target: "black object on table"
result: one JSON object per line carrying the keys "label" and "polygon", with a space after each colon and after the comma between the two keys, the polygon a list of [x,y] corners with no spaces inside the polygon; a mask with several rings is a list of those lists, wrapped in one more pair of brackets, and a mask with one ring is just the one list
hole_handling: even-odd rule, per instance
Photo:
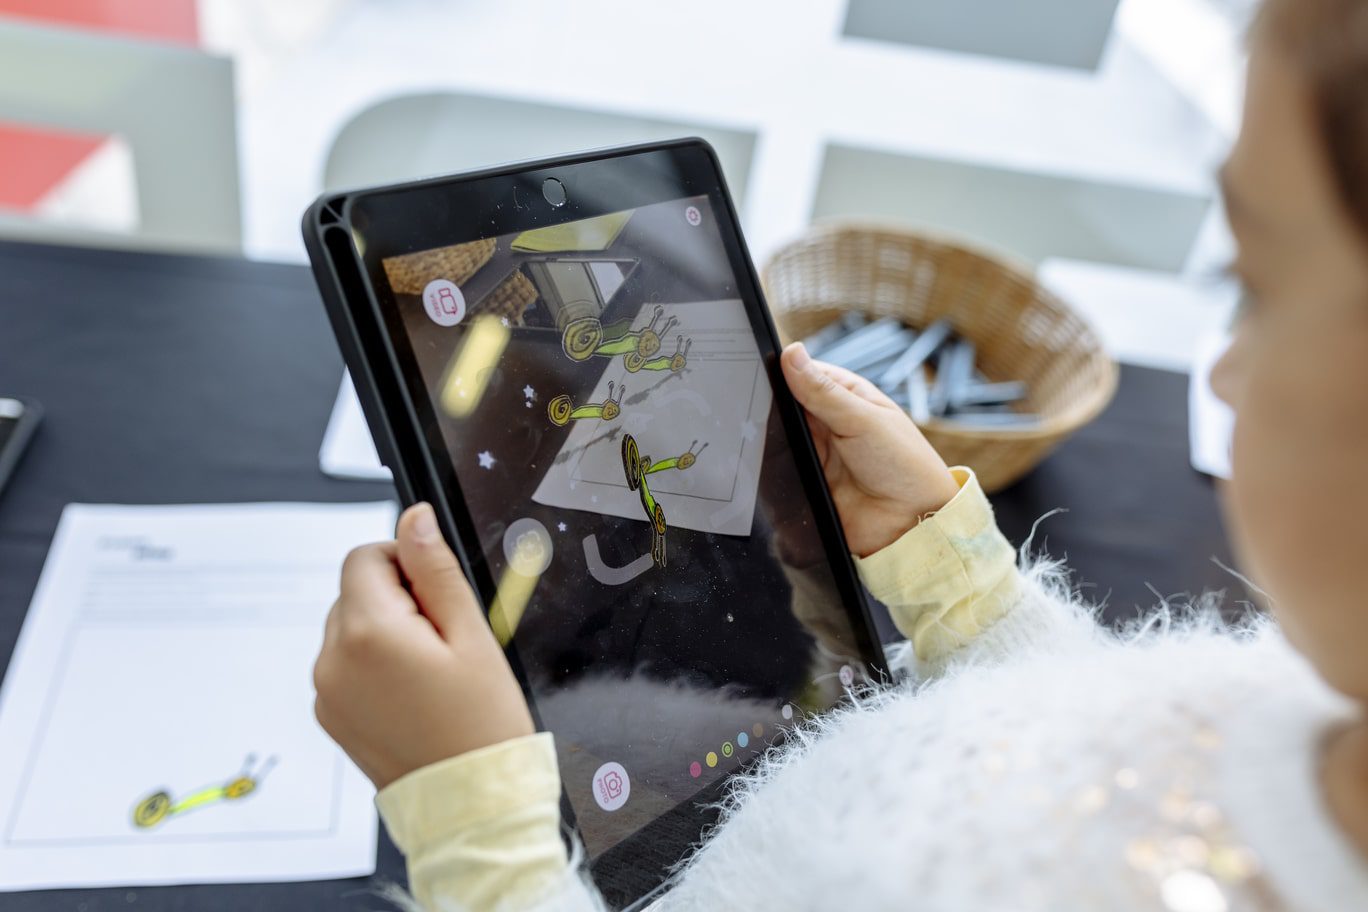
{"label": "black object on table", "polygon": [[[0,394],[34,397],[45,406],[46,420],[0,501],[0,673],[6,667],[62,509],[66,503],[200,503],[270,501],[366,501],[392,496],[389,484],[331,481],[318,468],[318,450],[343,369],[311,276],[305,267],[0,242]],[[1211,558],[1231,564],[1210,483],[1187,466],[1186,376],[1125,366],[1116,402],[1097,422],[1079,432],[1034,474],[993,499],[1003,531],[1019,544],[1039,516],[1061,506],[1069,511],[1045,521],[1035,539],[1055,556],[1065,556],[1091,598],[1107,601],[1109,620],[1123,620],[1156,603],[1149,586],[1164,594],[1236,587]],[[46,891],[0,895],[6,911],[63,910],[373,909],[385,906],[372,889],[381,881],[403,882],[403,859],[382,835],[376,878],[321,882]]]}

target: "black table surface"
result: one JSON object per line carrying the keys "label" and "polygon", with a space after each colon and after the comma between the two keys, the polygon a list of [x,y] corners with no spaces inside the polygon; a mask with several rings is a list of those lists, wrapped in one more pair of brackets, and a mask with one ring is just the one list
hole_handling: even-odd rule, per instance
{"label": "black table surface", "polygon": [[[43,246],[0,242],[0,395],[32,397],[44,405],[45,421],[0,500],[0,673],[6,668],[61,511],[67,503],[200,503],[270,501],[365,501],[393,496],[389,484],[329,480],[318,468],[318,451],[343,369],[310,273],[303,267],[232,260]],[[1042,513],[1066,508],[1040,526],[1035,542],[1068,561],[1080,585],[1116,622],[1154,605],[1155,596],[1233,588],[1235,582],[1211,560],[1231,563],[1211,483],[1188,467],[1185,375],[1126,366],[1114,404],[1023,481],[993,498],[1003,531],[1019,544]],[[382,835],[375,878],[307,883],[67,890],[2,895],[5,910],[56,910],[375,909],[385,905],[372,890],[380,881],[403,881],[402,858]]]}

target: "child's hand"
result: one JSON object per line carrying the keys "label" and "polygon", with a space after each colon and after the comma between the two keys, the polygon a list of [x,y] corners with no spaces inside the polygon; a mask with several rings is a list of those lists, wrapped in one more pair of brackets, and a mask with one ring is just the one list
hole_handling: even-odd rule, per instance
{"label": "child's hand", "polygon": [[937,511],[958,493],[959,487],[947,467],[906,413],[869,381],[845,369],[811,359],[801,342],[786,347],[780,360],[793,395],[804,406],[820,460],[852,552],[864,558],[894,542],[929,514]]}
{"label": "child's hand", "polygon": [[532,733],[534,728],[522,691],[489,627],[456,558],[442,538],[430,505],[419,504],[406,511],[399,521],[397,541],[364,546],[352,552],[343,565],[340,596],[327,619],[324,643],[314,670],[317,719],[379,789],[417,768],[466,752]]}

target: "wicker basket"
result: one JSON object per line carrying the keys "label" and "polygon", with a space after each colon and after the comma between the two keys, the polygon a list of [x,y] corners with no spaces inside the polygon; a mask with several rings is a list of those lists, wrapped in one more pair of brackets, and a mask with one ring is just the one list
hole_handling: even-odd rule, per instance
{"label": "wicker basket", "polygon": [[496,245],[495,239],[486,239],[384,259],[383,264],[392,289],[397,293],[421,295],[429,282],[435,279],[446,279],[461,286],[492,258]]}
{"label": "wicker basket", "polygon": [[842,222],[822,224],[778,252],[763,269],[762,280],[778,327],[785,342],[802,339],[853,308],[871,318],[894,316],[919,329],[944,316],[959,334],[977,344],[978,365],[990,380],[1023,380],[1030,391],[1021,409],[1041,415],[1040,425],[1025,429],[969,429],[933,419],[920,428],[947,463],[972,466],[987,491],[1001,490],[1033,469],[1067,436],[1097,416],[1114,396],[1118,370],[1090,325],[1034,280],[1030,270],[967,246],[887,225]]}

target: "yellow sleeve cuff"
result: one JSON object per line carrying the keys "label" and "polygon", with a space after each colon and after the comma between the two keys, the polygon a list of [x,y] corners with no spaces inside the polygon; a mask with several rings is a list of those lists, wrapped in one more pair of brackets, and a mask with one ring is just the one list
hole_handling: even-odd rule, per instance
{"label": "yellow sleeve cuff", "polygon": [[877,553],[855,561],[863,581],[875,598],[887,605],[898,629],[910,640],[919,661],[937,661],[974,638],[1008,612],[1019,596],[1014,550],[997,528],[992,509],[973,471],[962,466],[951,470],[961,489],[947,505]]}
{"label": "yellow sleeve cuff", "polygon": [[394,842],[407,858],[411,890],[425,908],[437,908],[437,897],[475,909],[487,909],[519,897],[531,903],[563,875],[568,862],[560,831],[560,779],[552,735],[541,732],[473,751],[418,769],[382,789],[375,801]]}

